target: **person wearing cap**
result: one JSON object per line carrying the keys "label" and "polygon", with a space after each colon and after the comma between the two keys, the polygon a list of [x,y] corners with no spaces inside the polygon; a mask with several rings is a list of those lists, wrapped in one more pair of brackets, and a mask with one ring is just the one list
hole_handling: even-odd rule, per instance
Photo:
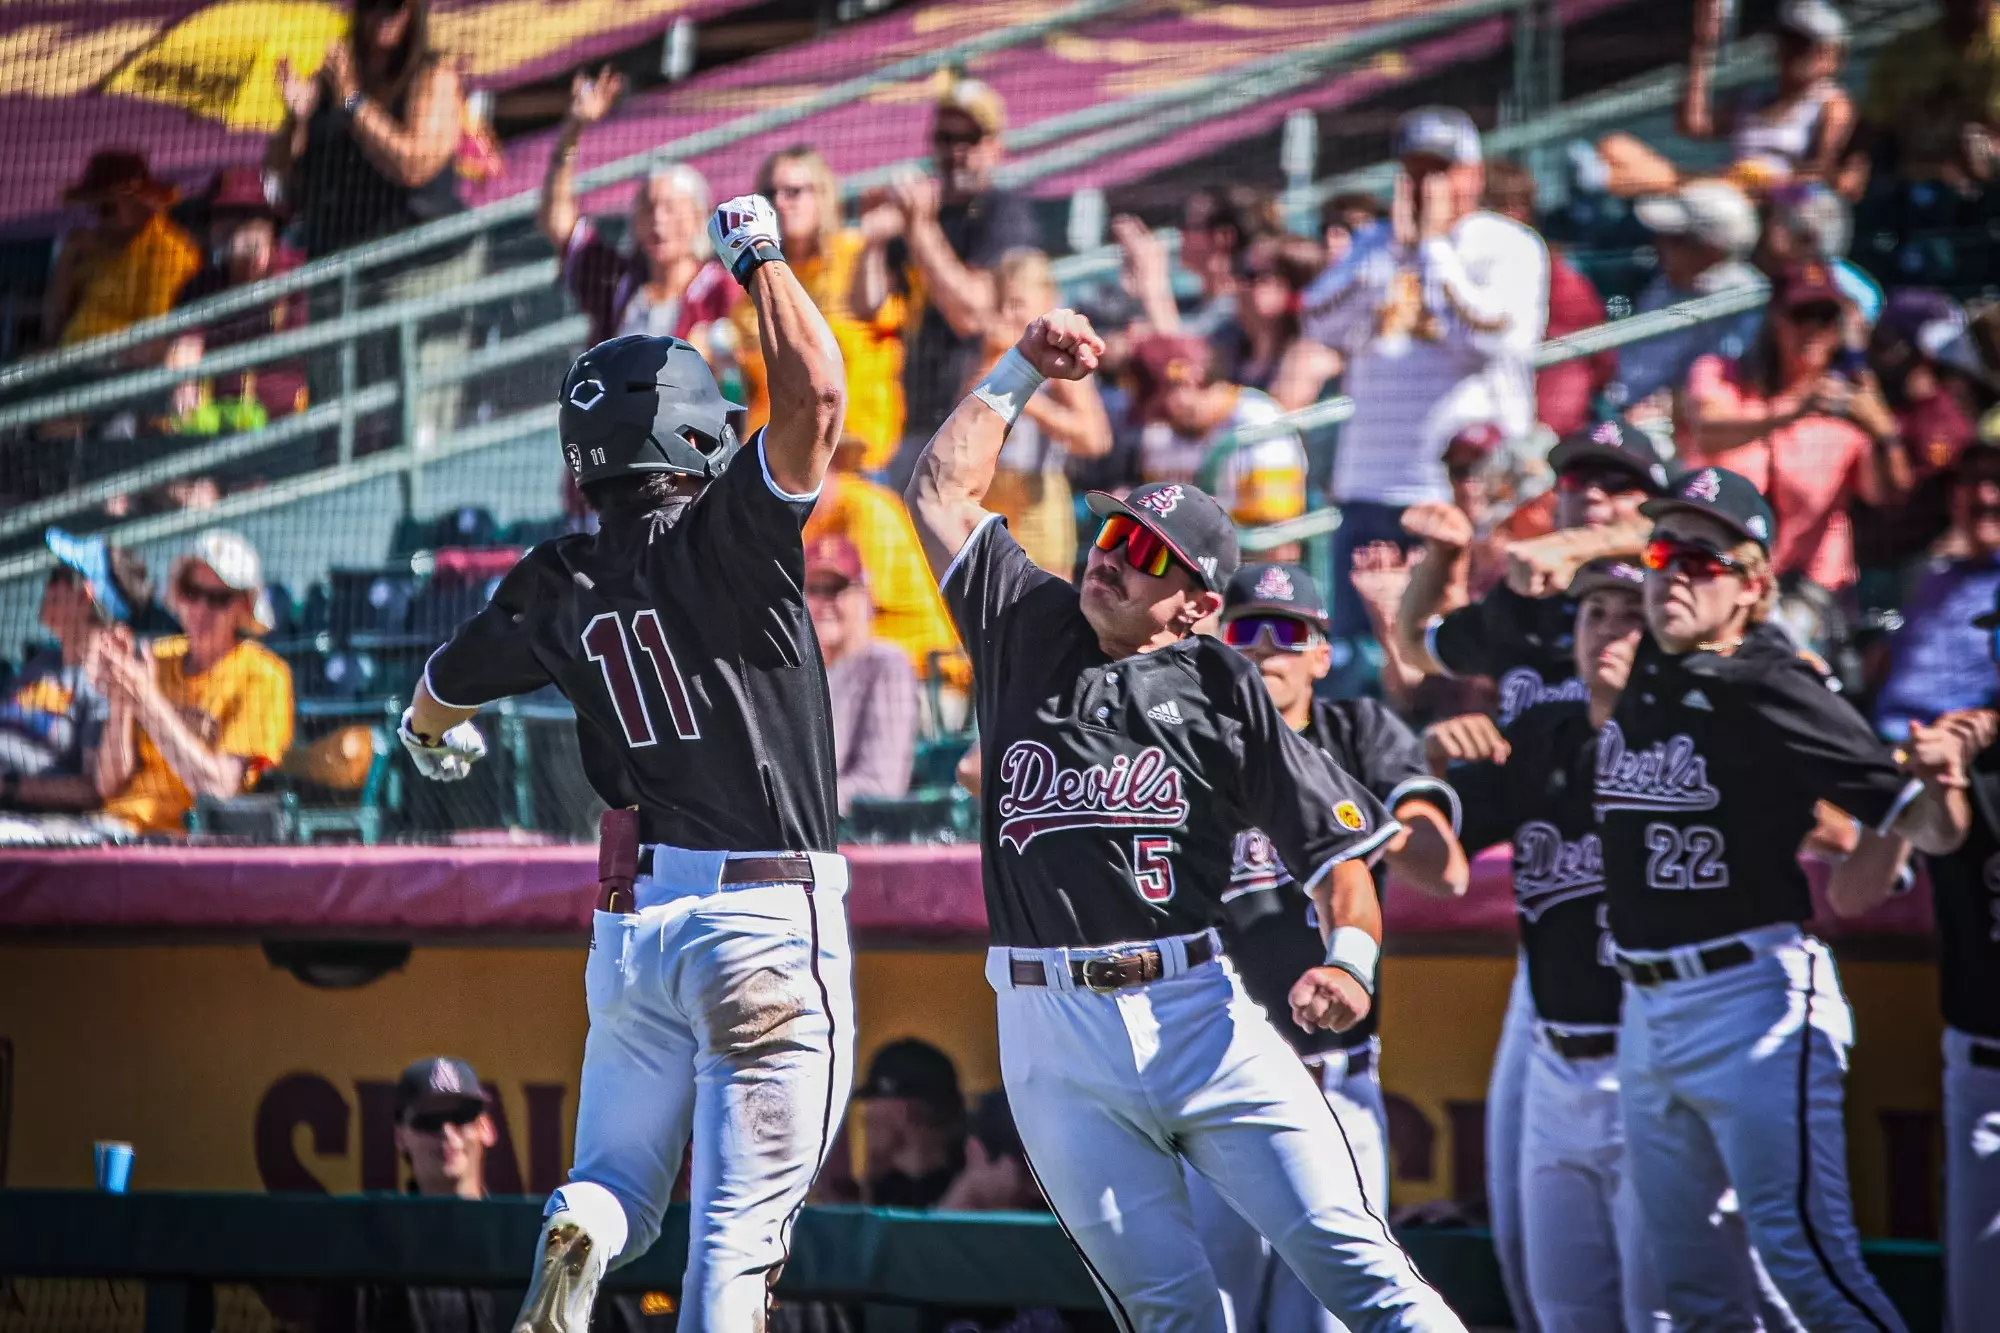
{"label": "person wearing cap", "polygon": [[[1240,560],[1234,526],[1214,499],[1182,481],[1140,485],[1123,498],[1093,491],[1087,505],[1103,522],[1076,586],[1036,568],[982,500],[1008,431],[1044,378],[1092,374],[1104,345],[1082,317],[1063,309],[1042,317],[956,409],[919,458],[907,493],[914,522],[971,660],[981,745],[982,849],[1002,1071],[1028,1161],[1123,1327],[1213,1332],[1225,1326],[1224,1306],[1186,1202],[1184,1168],[1191,1166],[1240,1207],[1318,1299],[1358,1330],[1463,1328],[1370,1211],[1345,1149],[1328,1135],[1326,1103],[1295,1055],[1222,962],[1218,919],[1237,833],[1254,826],[1314,901],[1326,954],[1286,995],[1291,1020],[1305,1027],[1351,1028],[1370,1010],[1381,923],[1366,859],[1402,830],[1371,792],[1285,723],[1249,659],[1193,628],[1216,613]],[[1143,1029],[1146,1055],[1135,1061],[1132,1034]]]}
{"label": "person wearing cap", "polygon": [[905,795],[910,783],[918,710],[916,675],[903,651],[873,636],[873,600],[858,551],[847,539],[834,535],[820,538],[806,548],[804,592],[827,671],[837,769],[836,788],[839,812],[845,815],[856,797],[891,798]]}
{"label": "person wearing cap", "polygon": [[1377,540],[1408,544],[1398,521],[1407,506],[1447,499],[1448,487],[1441,460],[1447,441],[1464,425],[1490,420],[1514,437],[1525,437],[1535,426],[1533,355],[1546,327],[1549,267],[1546,246],[1530,228],[1481,207],[1484,167],[1478,132],[1463,110],[1429,106],[1405,114],[1396,129],[1397,172],[1390,225],[1359,236],[1350,254],[1304,293],[1304,336],[1347,357],[1345,388],[1357,406],[1343,427],[1330,487],[1344,517],[1335,538],[1332,634],[1343,639],[1367,633],[1367,619],[1346,580],[1353,552]]}
{"label": "person wearing cap", "polygon": [[[1764,279],[1748,261],[1758,239],[1760,226],[1755,205],[1737,185],[1718,180],[1689,180],[1670,193],[1642,198],[1634,206],[1634,217],[1653,236],[1659,271],[1634,300],[1634,313],[1645,313],[1698,298],[1759,284]],[[1754,310],[1733,317],[1705,322],[1629,344],[1620,350],[1616,399],[1631,411],[1664,390],[1679,390],[1696,358],[1706,354],[1740,357],[1762,323],[1762,314]]]}
{"label": "person wearing cap", "polygon": [[933,110],[931,141],[933,175],[907,173],[863,197],[860,228],[870,247],[850,299],[858,319],[873,319],[883,302],[900,293],[911,313],[904,373],[907,437],[928,438],[951,410],[956,391],[974,375],[983,335],[998,306],[993,270],[1010,249],[1041,246],[1040,231],[1026,195],[993,184],[993,172],[1004,156],[1005,103],[989,84],[953,75],[947,80]]}
{"label": "person wearing cap", "polygon": [[1215,497],[1238,525],[1260,525],[1298,516],[1305,511],[1308,462],[1301,437],[1294,430],[1268,434],[1219,455],[1216,447],[1232,441],[1238,432],[1267,425],[1283,417],[1283,409],[1266,393],[1221,379],[1214,350],[1203,339],[1187,334],[1153,334],[1135,346],[1131,371],[1136,389],[1131,411],[1141,425],[1138,459],[1140,481],[1203,484],[1212,472]]}
{"label": "person wearing cap", "polygon": [[1778,517],[1773,556],[1778,574],[1801,574],[1836,594],[1852,586],[1858,577],[1848,507],[1856,500],[1879,508],[1900,502],[1911,484],[1909,461],[1895,421],[1865,367],[1843,358],[1843,324],[1848,308],[1824,263],[1793,265],[1774,286],[1765,326],[1749,353],[1734,362],[1708,355],[1694,362],[1680,404],[1681,459],[1690,467],[1717,466],[1742,474],[1767,495]]}
{"label": "person wearing cap", "polygon": [[181,289],[202,264],[199,245],[168,213],[180,194],[176,187],[153,176],[142,153],[109,149],[93,154],[81,179],[63,193],[62,204],[95,208],[95,223],[66,232],[43,298],[42,331],[46,340],[66,345],[114,333],[134,323],[167,313]]}
{"label": "person wearing cap", "polygon": [[944,1050],[915,1037],[891,1041],[877,1051],[852,1099],[861,1104],[867,1159],[862,1201],[874,1206],[921,1209],[937,1206],[963,1167],[967,1114],[956,1067]]}
{"label": "person wearing cap", "polygon": [[[1378,900],[1391,874],[1403,885],[1436,897],[1460,897],[1468,887],[1468,866],[1456,836],[1458,798],[1427,768],[1422,744],[1406,724],[1377,699],[1316,699],[1313,686],[1330,671],[1326,607],[1315,580],[1298,564],[1271,563],[1241,567],[1226,589],[1220,632],[1224,641],[1251,659],[1287,726],[1323,750],[1339,768],[1356,776],[1404,827],[1372,868]],[[1387,1217],[1390,1191],[1387,1112],[1379,1079],[1378,1002],[1361,1022],[1343,1032],[1308,1030],[1286,1020],[1290,987],[1324,954],[1307,895],[1283,869],[1265,835],[1253,829],[1241,831],[1233,847],[1228,889],[1223,898],[1223,941],[1250,998],[1263,1009],[1309,1070],[1340,1126],[1372,1211]],[[1188,1187],[1203,1245],[1239,1330],[1339,1328],[1274,1251],[1198,1173],[1189,1172]]]}
{"label": "person wearing cap", "polygon": [[166,598],[186,632],[151,642],[149,656],[134,655],[129,635],[110,631],[96,660],[99,682],[112,705],[99,771],[100,786],[110,790],[104,811],[144,833],[177,834],[198,797],[226,800],[244,792],[284,757],[293,735],[293,681],[288,665],[255,639],[274,624],[257,551],[242,535],[225,528],[200,533],[191,551],[173,561]]}
{"label": "person wearing cap", "polygon": [[1769,616],[1777,592],[1771,552],[1781,521],[1752,482],[1728,469],[1698,467],[1641,509],[1656,525],[1644,554],[1646,627],[1625,689],[1600,733],[1594,783],[1613,964],[1625,982],[1617,1065],[1628,1161],[1671,1317],[1677,1325],[1735,1327],[1734,1243],[1711,1221],[1721,1192],[1733,1189],[1757,1256],[1801,1325],[1816,1330],[1904,1330],[1904,1323],[1863,1263],[1849,1196],[1841,1090],[1854,1028],[1830,952],[1800,930],[1814,906],[1796,851],[1826,801],[1862,825],[1856,857],[1877,858],[1892,833],[1935,855],[1949,853],[1964,840],[1969,822],[1963,749],[1945,746],[1914,758],[1907,771]]}

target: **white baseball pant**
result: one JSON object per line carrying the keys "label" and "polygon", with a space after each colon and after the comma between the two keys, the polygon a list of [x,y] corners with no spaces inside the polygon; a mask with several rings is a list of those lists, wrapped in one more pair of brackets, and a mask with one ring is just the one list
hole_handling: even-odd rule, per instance
{"label": "white baseball pant", "polygon": [[639,1258],[656,1240],[691,1134],[691,1238],[677,1327],[692,1333],[735,1333],[764,1327],[768,1286],[786,1258],[793,1223],[844,1114],[853,1071],[854,1013],[850,947],[844,912],[847,864],[836,854],[812,853],[814,882],[719,887],[725,854],[655,846],[652,874],[634,885],[634,913],[596,913],[586,983],[589,1026],[581,1075],[574,1165],[569,1182],[549,1202],[582,1214],[616,1266]]}
{"label": "white baseball pant", "polygon": [[[1271,1246],[1196,1170],[1185,1171],[1196,1229],[1221,1291],[1230,1333],[1343,1333],[1345,1325],[1317,1301]],[[1316,1079],[1352,1153],[1368,1206],[1377,1217],[1388,1217],[1389,1178],[1386,1110],[1378,1077],[1379,1041],[1371,1041],[1365,1049],[1329,1052],[1305,1066]],[[1288,1014],[1275,1021],[1290,1022]]]}
{"label": "white baseball pant", "polygon": [[[1378,1215],[1369,1210],[1343,1131],[1303,1066],[1222,960],[1186,967],[1186,938],[1158,941],[1165,965],[1160,981],[1106,993],[1075,987],[1069,963],[1140,948],[989,950],[986,973],[996,992],[1003,1078],[1031,1168],[1124,1333],[1225,1333],[1227,1323],[1216,1279],[1196,1233],[1182,1162],[1200,1172],[1275,1248],[1321,1303],[1334,1309],[1357,1332],[1463,1330],[1461,1322],[1422,1279]],[[1014,960],[1041,962],[1049,985],[1015,985],[1010,972]]]}
{"label": "white baseball pant", "polygon": [[1521,1170],[1522,1113],[1528,1058],[1532,1045],[1536,1018],[1525,957],[1519,955],[1489,1079],[1485,1113],[1485,1168],[1490,1229],[1503,1286],[1519,1333],[1541,1333],[1528,1292],[1520,1187]]}
{"label": "white baseball pant", "polygon": [[[1648,961],[1672,959],[1683,979],[1625,989],[1618,1067],[1628,1152],[1668,1309],[1681,1333],[1755,1328],[1756,1316],[1741,1300],[1743,1256],[1728,1227],[1716,1224],[1717,1199],[1733,1186],[1749,1237],[1771,1278],[1801,1324],[1817,1333],[1906,1333],[1904,1323],[1862,1262],[1847,1179],[1842,1084],[1854,1029],[1832,960],[1824,946],[1784,924],[1661,954],[1625,953]],[[1739,940],[1757,955],[1747,964],[1700,976],[1699,951]]]}
{"label": "white baseball pant", "polygon": [[[2000,1043],[1982,1041],[1949,1026],[1943,1036],[1945,1069],[1943,1090],[1946,1155],[1944,1255],[1947,1279],[1947,1328],[1956,1333],[1968,1333],[1988,1325],[2000,1310],[2000,1068],[1988,1062],[2000,1056]],[[1982,1063],[1974,1064],[1975,1047],[1983,1048]]]}

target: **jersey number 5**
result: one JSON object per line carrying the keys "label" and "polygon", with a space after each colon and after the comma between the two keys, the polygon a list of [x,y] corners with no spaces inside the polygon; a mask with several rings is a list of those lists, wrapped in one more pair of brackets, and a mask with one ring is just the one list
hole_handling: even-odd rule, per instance
{"label": "jersey number 5", "polygon": [[[629,747],[644,748],[658,743],[650,713],[637,677],[625,627],[617,613],[604,612],[591,619],[581,637],[588,658],[600,665],[606,686]],[[632,633],[652,664],[655,677],[666,700],[676,736],[685,740],[698,739],[700,734],[686,686],[663,631],[657,612],[649,607],[632,616]]]}
{"label": "jersey number 5", "polygon": [[1175,889],[1174,872],[1169,856],[1174,849],[1172,838],[1153,835],[1140,835],[1134,837],[1132,862],[1134,878],[1140,895],[1147,902],[1162,903],[1172,899]]}

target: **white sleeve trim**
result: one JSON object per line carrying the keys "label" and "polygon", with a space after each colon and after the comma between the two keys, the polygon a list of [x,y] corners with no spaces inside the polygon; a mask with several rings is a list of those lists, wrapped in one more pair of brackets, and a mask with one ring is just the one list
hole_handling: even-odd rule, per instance
{"label": "white sleeve trim", "polygon": [[1372,835],[1351,845],[1322,863],[1302,887],[1309,898],[1319,882],[1338,864],[1358,858],[1365,858],[1376,851],[1405,827],[1392,817]]}
{"label": "white sleeve trim", "polygon": [[1912,778],[1904,786],[1889,810],[1874,830],[1877,836],[1888,837],[1893,826],[1904,811],[1923,792],[1924,784],[1920,779]]}
{"label": "white sleeve trim", "polygon": [[443,698],[433,685],[431,675],[431,664],[435,657],[444,650],[445,645],[440,645],[426,661],[422,676],[423,687],[433,701],[446,708],[470,711],[475,710],[482,705],[454,703]]}
{"label": "white sleeve trim", "polygon": [[788,502],[799,503],[816,502],[823,489],[823,483],[808,493],[796,494],[787,492],[776,483],[769,468],[765,447],[766,430],[760,427],[755,440],[756,450],[762,477],[768,489],[779,498]]}
{"label": "white sleeve trim", "polygon": [[1423,642],[1425,650],[1431,661],[1438,669],[1439,674],[1450,679],[1458,679],[1457,675],[1446,666],[1439,656],[1436,645],[1438,632],[1443,620],[1443,616],[1432,616],[1425,625]]}
{"label": "white sleeve trim", "polygon": [[962,563],[968,556],[981,534],[989,525],[1002,517],[999,513],[988,512],[979,521],[939,577],[938,583],[941,590],[948,584]]}
{"label": "white sleeve trim", "polygon": [[1405,797],[1427,793],[1441,795],[1446,802],[1452,833],[1456,836],[1460,831],[1462,812],[1461,803],[1455,791],[1447,782],[1427,776],[1418,776],[1407,779],[1393,788],[1385,804],[1392,814]]}

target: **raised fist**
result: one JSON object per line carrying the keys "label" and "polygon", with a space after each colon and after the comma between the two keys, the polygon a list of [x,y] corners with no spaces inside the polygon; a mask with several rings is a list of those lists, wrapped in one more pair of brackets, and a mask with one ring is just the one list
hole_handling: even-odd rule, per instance
{"label": "raised fist", "polygon": [[747,286],[751,275],[761,264],[783,259],[776,214],[770,202],[761,195],[751,194],[730,199],[718,206],[708,223],[708,234],[716,253],[740,285]]}
{"label": "raised fist", "polygon": [[1032,321],[1016,345],[1016,351],[1047,379],[1082,380],[1096,370],[1106,345],[1086,317],[1072,310],[1057,309]]}

